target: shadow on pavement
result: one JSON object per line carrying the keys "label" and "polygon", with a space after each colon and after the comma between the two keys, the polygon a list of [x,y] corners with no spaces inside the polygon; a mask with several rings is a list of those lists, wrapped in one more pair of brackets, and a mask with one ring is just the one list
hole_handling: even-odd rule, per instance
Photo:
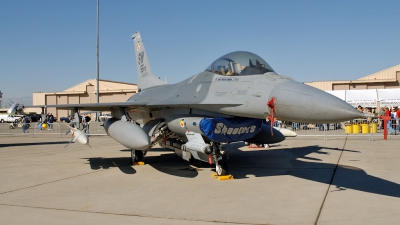
{"label": "shadow on pavement", "polygon": [[[227,161],[230,166],[230,172],[234,175],[235,179],[241,179],[248,178],[248,174],[257,177],[263,177],[287,175],[318,182],[333,185],[340,191],[351,189],[371,193],[400,198],[400,185],[396,183],[373,176],[368,174],[362,169],[355,167],[343,165],[338,165],[330,163],[324,163],[319,159],[307,156],[312,153],[328,155],[330,150],[337,151],[341,151],[343,149],[314,146],[305,146],[296,148],[268,150],[243,151],[236,149],[232,153],[232,157]],[[347,150],[345,149],[342,151],[358,153],[358,151]]]}
{"label": "shadow on pavement", "polygon": [[97,158],[85,158],[90,166],[92,170],[106,169],[115,168],[119,168],[123,173],[128,174],[135,174],[136,170],[131,166],[129,162],[129,158],[105,158],[99,157]]}
{"label": "shadow on pavement", "polygon": [[0,148],[6,147],[10,147],[27,146],[42,145],[46,145],[63,144],[67,144],[70,142],[66,141],[60,141],[58,142],[40,142],[24,143],[14,143],[0,144]]}
{"label": "shadow on pavement", "polygon": [[[396,183],[370,175],[360,168],[343,165],[337,165],[334,163],[325,163],[320,159],[308,156],[310,153],[328,155],[333,151],[342,151],[358,153],[361,152],[343,149],[315,146],[308,146],[295,148],[263,149],[256,149],[243,151],[238,149],[244,145],[235,145],[234,148],[230,149],[225,156],[231,174],[237,179],[246,179],[250,176],[261,177],[266,177],[288,175],[308,180],[333,185],[338,189],[333,191],[343,191],[347,189],[351,189],[371,193],[400,198],[400,185]],[[190,163],[178,157],[173,152],[164,154],[164,150],[160,148],[161,155],[157,156],[144,156],[143,161],[157,170],[170,175],[188,178],[193,178],[197,176],[199,171],[204,169],[209,170],[214,169],[214,165],[208,165],[208,163],[200,162]],[[117,167],[123,172],[127,174],[135,174],[136,170],[129,164],[130,157],[124,158],[89,158],[88,160],[92,169],[96,170],[101,168],[106,169],[113,167]]]}

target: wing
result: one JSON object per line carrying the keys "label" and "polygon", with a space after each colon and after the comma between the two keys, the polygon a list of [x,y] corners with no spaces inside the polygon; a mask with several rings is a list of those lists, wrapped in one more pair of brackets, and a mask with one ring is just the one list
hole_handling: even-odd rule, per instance
{"label": "wing", "polygon": [[133,108],[145,107],[148,103],[149,102],[135,101],[129,101],[125,102],[119,102],[99,103],[73,104],[53,105],[36,105],[31,107],[44,108],[50,108],[50,107],[59,109],[72,110],[76,109],[81,110],[87,110],[106,111],[110,111],[114,108],[124,108],[128,107]]}
{"label": "wing", "polygon": [[120,102],[98,103],[74,104],[52,105],[40,105],[30,106],[28,107],[43,108],[55,108],[59,109],[72,110],[76,109],[80,110],[105,111],[112,111],[113,108],[144,108],[142,109],[149,108],[147,109],[156,108],[162,108],[187,107],[187,106],[191,107],[202,106],[200,107],[215,106],[225,107],[230,106],[238,106],[243,104],[236,102],[232,101],[230,102],[226,101],[222,102],[214,101],[209,101],[201,103],[194,103],[189,101],[187,102],[163,101],[128,101],[126,102]]}

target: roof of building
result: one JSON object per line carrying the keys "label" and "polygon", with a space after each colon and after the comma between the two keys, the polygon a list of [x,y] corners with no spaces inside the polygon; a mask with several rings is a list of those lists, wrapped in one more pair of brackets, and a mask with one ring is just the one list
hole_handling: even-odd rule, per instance
{"label": "roof of building", "polygon": [[358,80],[362,80],[366,81],[371,80],[396,80],[396,72],[399,71],[400,71],[400,64],[381,71],[375,73],[358,79]]}
{"label": "roof of building", "polygon": [[378,82],[392,82],[397,80],[396,73],[398,71],[400,71],[400,64],[389,68],[375,73],[358,79],[356,80],[335,80],[323,81],[319,81],[303,82],[306,83],[319,83],[323,82],[338,83],[350,83],[348,82],[357,83],[364,83],[369,81]]}
{"label": "roof of building", "polygon": [[[115,81],[105,80],[99,79],[99,91],[103,93],[106,92],[110,91],[114,92],[119,90],[123,92],[137,91],[137,85],[132,83],[119,82]],[[64,92],[68,93],[69,92],[79,92],[86,91],[86,87],[89,86],[96,86],[97,82],[96,83],[96,79],[90,79],[67,89],[62,92]]]}

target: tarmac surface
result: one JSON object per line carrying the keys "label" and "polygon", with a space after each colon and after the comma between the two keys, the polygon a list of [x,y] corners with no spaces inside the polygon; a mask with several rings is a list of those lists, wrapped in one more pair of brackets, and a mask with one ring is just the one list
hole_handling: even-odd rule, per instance
{"label": "tarmac surface", "polygon": [[107,136],[90,137],[90,143],[92,148],[75,143],[64,148],[71,138],[44,135],[36,137],[20,136],[0,136],[0,224],[185,224],[386,224],[400,224],[400,156],[399,139],[389,138],[388,142],[380,138],[370,141],[365,138],[339,138],[326,141],[314,137],[288,139],[267,149],[259,148],[249,148],[237,143],[226,146],[230,173],[234,176],[234,180],[220,181],[211,177],[213,167],[199,162],[192,164],[177,157],[173,152],[157,147],[148,153],[144,160],[145,166],[133,166],[129,164],[130,152],[124,147]]}

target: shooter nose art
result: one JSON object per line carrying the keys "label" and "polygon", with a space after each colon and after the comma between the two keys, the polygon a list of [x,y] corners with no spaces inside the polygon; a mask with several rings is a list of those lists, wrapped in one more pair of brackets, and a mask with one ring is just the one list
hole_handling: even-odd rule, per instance
{"label": "shooter nose art", "polygon": [[275,98],[276,102],[276,107],[275,111],[276,117],[282,120],[297,122],[322,123],[329,122],[341,122],[359,117],[361,114],[350,105],[344,101],[326,92],[304,84],[294,81],[288,81],[280,84],[275,87],[270,94],[269,99]]}

